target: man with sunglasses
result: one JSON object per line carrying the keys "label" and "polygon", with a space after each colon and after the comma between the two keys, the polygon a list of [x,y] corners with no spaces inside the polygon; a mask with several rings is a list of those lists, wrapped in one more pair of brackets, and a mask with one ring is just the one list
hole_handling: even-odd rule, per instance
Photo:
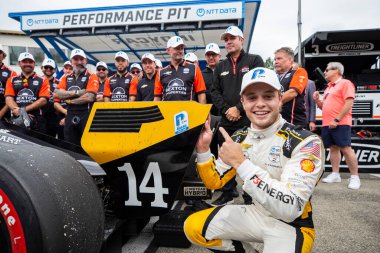
{"label": "man with sunglasses", "polygon": [[143,74],[143,70],[140,65],[141,64],[135,63],[133,63],[130,68],[130,71],[132,75],[133,76],[137,78],[139,81],[142,78]]}
{"label": "man with sunglasses", "polygon": [[136,86],[138,82],[137,78],[127,71],[127,67],[129,66],[129,57],[124,51],[120,51],[115,54],[115,64],[117,71],[114,75],[109,78],[109,82],[105,84],[103,96],[105,102],[122,102],[133,101],[129,99],[130,90],[130,86]]}
{"label": "man with sunglasses", "polygon": [[4,64],[3,61],[6,57],[7,56],[3,49],[2,45],[0,45],[0,120],[5,118],[9,118],[10,116],[9,109],[5,102],[4,91],[5,93],[6,84],[8,79],[12,77],[17,76],[17,73]]}
{"label": "man with sunglasses", "polygon": [[55,61],[49,58],[45,58],[43,62],[42,63],[41,69],[43,73],[45,78],[49,81],[50,89],[50,95],[48,103],[42,108],[44,119],[45,117],[46,123],[46,134],[53,137],[56,137],[59,125],[57,112],[56,111],[54,107],[54,98],[53,93],[57,86],[59,82],[58,78],[53,77],[56,71],[56,65]]}
{"label": "man with sunglasses", "polygon": [[348,166],[351,176],[349,180],[348,188],[356,190],[359,189],[361,185],[358,173],[358,163],[357,158],[351,146],[352,109],[355,97],[355,85],[350,81],[343,78],[344,68],[340,62],[329,62],[324,73],[326,78],[329,82],[327,87],[324,92],[323,96],[323,100],[320,100],[318,90],[312,95],[318,107],[322,110],[322,139],[326,148],[330,148],[330,159],[332,167],[332,173],[322,179],[322,182],[327,183],[337,183],[341,182],[341,178],[339,174],[339,167],[342,153]]}
{"label": "man with sunglasses", "polygon": [[[256,67],[263,67],[264,63],[261,57],[257,55],[246,53],[243,48],[244,40],[243,32],[236,26],[229,26],[221,36],[221,38],[224,42],[227,53],[226,59],[219,63],[215,68],[212,88],[211,93],[213,103],[217,108],[221,114],[221,119],[220,124],[227,132],[230,136],[239,129],[245,126],[249,126],[250,122],[245,113],[240,98],[240,89],[243,77],[244,74]],[[235,178],[232,178],[222,189],[222,195],[211,204],[215,206],[221,206],[229,203],[233,203],[233,198],[240,196],[236,188],[237,184]],[[218,137],[219,146],[222,146],[225,138],[218,132]]]}
{"label": "man with sunglasses", "polygon": [[10,108],[12,117],[11,120],[15,124],[22,126],[29,127],[33,130],[44,133],[46,130],[46,123],[43,117],[41,109],[47,102],[49,99],[50,94],[49,81],[46,79],[39,76],[34,72],[35,62],[33,55],[27,52],[19,54],[18,62],[22,72],[18,75],[8,79],[6,86],[5,95],[6,105]]}
{"label": "man with sunglasses", "polygon": [[170,57],[170,64],[161,70],[156,76],[154,94],[154,101],[158,101],[162,100],[169,101],[185,101],[194,100],[196,95],[199,103],[206,103],[206,94],[205,96],[206,89],[202,74],[198,65],[187,63],[184,59],[184,51],[185,45],[181,37],[177,36],[173,36],[168,41],[166,50]]}
{"label": "man with sunglasses", "polygon": [[87,63],[87,57],[83,50],[79,49],[73,49],[70,56],[70,61],[73,66],[73,73],[63,76],[60,81],[54,94],[56,104],[60,104],[62,100],[67,105],[67,115],[65,119],[64,132],[64,139],[67,141],[77,145],[80,145],[81,138],[85,128],[92,105],[96,99],[97,91],[98,93],[99,84],[97,76],[89,71],[86,67]]}
{"label": "man with sunglasses", "polygon": [[141,61],[144,72],[144,75],[138,83],[137,86],[131,87],[130,92],[130,96],[132,102],[132,100],[143,101],[153,101],[154,97],[154,87],[156,75],[157,71],[156,72],[156,67],[155,58],[153,54],[149,53],[146,53],[142,56]]}
{"label": "man with sunglasses", "polygon": [[97,102],[103,102],[104,100],[103,94],[104,92],[105,83],[108,82],[109,82],[108,75],[108,67],[106,63],[102,61],[101,61],[96,64],[96,75],[98,76],[99,86],[99,87],[96,99]]}

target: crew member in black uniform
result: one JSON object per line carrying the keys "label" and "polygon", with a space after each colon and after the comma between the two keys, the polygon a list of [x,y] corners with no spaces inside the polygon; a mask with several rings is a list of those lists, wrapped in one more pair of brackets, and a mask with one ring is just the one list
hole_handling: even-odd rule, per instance
{"label": "crew member in black uniform", "polygon": [[137,87],[131,86],[130,93],[131,101],[137,100],[138,101],[153,101],[154,99],[154,87],[156,75],[156,68],[155,59],[154,55],[150,53],[147,53],[142,56],[141,61],[144,72],[142,79],[138,81]]}
{"label": "crew member in black uniform", "polygon": [[[244,51],[243,48],[244,39],[242,31],[237,26],[229,26],[221,36],[221,40],[224,40],[225,46],[227,53],[226,59],[218,64],[214,72],[214,79],[211,94],[214,105],[217,107],[221,114],[221,119],[220,126],[224,128],[230,136],[236,131],[246,126],[250,126],[250,122],[246,115],[241,102],[240,91],[242,80],[245,73],[256,67],[263,67],[264,63],[262,59],[259,55],[249,54]],[[223,193],[217,200],[212,203],[215,206],[219,206],[234,202],[233,201],[233,197],[237,197],[238,193],[236,189],[237,184],[234,177],[222,189]],[[224,138],[218,130],[218,137],[219,147],[224,143]]]}
{"label": "crew member in black uniform", "polygon": [[156,76],[155,84],[154,99],[156,101],[164,100],[167,101],[187,101],[194,100],[196,95],[199,103],[206,103],[206,94],[205,96],[206,89],[202,74],[198,65],[185,62],[184,60],[184,49],[185,45],[181,37],[177,36],[173,36],[168,41],[166,50],[169,55],[171,60],[169,65],[162,69]]}
{"label": "crew member in black uniform", "polygon": [[2,47],[0,44],[0,120],[4,118],[8,118],[8,120],[10,116],[9,109],[6,104],[4,94],[7,81],[10,77],[16,76],[18,74],[14,71],[13,71],[3,63],[3,61],[6,57],[7,56],[5,52],[4,52]]}
{"label": "crew member in black uniform", "polygon": [[87,59],[83,50],[79,49],[73,49],[71,53],[70,60],[73,66],[73,73],[62,77],[62,78],[54,94],[55,102],[60,103],[61,99],[67,104],[67,115],[65,119],[64,134],[64,139],[67,141],[77,145],[80,145],[81,138],[93,103],[95,101],[99,86],[98,78],[95,74],[91,74],[86,67]]}
{"label": "crew member in black uniform", "polygon": [[[16,122],[16,118],[23,117],[23,110],[25,110],[28,115],[28,119],[23,119],[23,124],[28,127],[29,124],[31,129],[42,133],[46,132],[46,122],[43,117],[41,108],[46,104],[49,99],[50,94],[49,81],[46,79],[37,75],[34,71],[35,65],[34,56],[27,52],[25,52],[20,54],[18,60],[21,70],[21,74],[8,79],[7,81],[5,95],[6,104],[10,108],[12,116],[12,121]],[[25,120],[30,121],[25,125]]]}
{"label": "crew member in black uniform", "polygon": [[120,51],[115,54],[115,65],[118,71],[114,75],[109,78],[109,82],[105,84],[103,95],[105,102],[124,102],[129,101],[130,86],[136,86],[138,82],[137,78],[132,76],[127,70],[127,68],[129,65],[129,57],[124,51]]}
{"label": "crew member in black uniform", "polygon": [[281,114],[284,119],[288,122],[308,130],[308,123],[306,117],[306,108],[304,99],[305,95],[305,90],[307,86],[308,80],[308,76],[306,70],[302,68],[298,68],[297,70],[293,69],[294,57],[294,53],[292,49],[288,47],[283,47],[275,51],[275,55],[274,60],[275,70],[279,78],[282,87],[281,92],[283,93],[282,98],[282,102],[283,104]]}
{"label": "crew member in black uniform", "polygon": [[54,107],[54,100],[53,93],[57,86],[59,82],[60,81],[56,78],[54,76],[56,69],[56,64],[53,59],[46,58],[42,63],[41,69],[43,73],[45,78],[49,81],[50,91],[50,95],[48,103],[44,106],[42,108],[43,115],[46,121],[46,134],[53,137],[56,137],[58,131],[59,125],[58,117],[57,112]]}
{"label": "crew member in black uniform", "polygon": [[108,75],[108,67],[106,63],[102,61],[101,61],[96,64],[96,75],[98,76],[99,86],[99,87],[96,99],[97,102],[103,102],[104,100],[103,94],[104,92],[105,83],[108,82],[109,82]]}

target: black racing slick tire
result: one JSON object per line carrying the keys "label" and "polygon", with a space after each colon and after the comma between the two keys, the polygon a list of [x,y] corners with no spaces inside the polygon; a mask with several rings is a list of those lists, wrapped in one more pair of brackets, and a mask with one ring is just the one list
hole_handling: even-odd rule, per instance
{"label": "black racing slick tire", "polygon": [[104,216],[103,205],[98,191],[90,175],[75,159],[60,151],[21,140],[12,145],[0,143],[0,253],[64,253],[99,252],[102,244],[104,233]]}

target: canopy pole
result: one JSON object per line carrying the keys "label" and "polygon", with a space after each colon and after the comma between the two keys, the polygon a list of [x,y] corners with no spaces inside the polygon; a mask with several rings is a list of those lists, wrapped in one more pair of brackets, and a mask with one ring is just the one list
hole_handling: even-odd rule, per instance
{"label": "canopy pole", "polygon": [[302,36],[302,31],[301,10],[301,0],[298,0],[298,19],[297,23],[298,27],[298,62],[302,67],[301,56],[302,49],[301,47],[302,41],[301,34]]}

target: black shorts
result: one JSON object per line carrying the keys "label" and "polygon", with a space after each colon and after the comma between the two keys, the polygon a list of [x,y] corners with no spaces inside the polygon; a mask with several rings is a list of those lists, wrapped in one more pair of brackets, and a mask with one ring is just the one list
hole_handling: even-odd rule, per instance
{"label": "black shorts", "polygon": [[322,139],[325,147],[327,148],[331,146],[331,145],[335,145],[340,147],[351,146],[351,126],[345,125],[339,125],[335,128],[330,129],[327,125],[322,128]]}

